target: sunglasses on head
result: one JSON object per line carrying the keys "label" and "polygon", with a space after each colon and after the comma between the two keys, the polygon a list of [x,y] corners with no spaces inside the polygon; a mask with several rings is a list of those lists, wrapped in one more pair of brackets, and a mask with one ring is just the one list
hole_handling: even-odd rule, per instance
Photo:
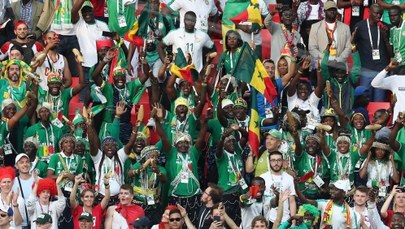
{"label": "sunglasses on head", "polygon": [[182,218],[170,218],[170,220],[169,218],[170,222],[174,222],[175,221],[179,222],[181,219]]}

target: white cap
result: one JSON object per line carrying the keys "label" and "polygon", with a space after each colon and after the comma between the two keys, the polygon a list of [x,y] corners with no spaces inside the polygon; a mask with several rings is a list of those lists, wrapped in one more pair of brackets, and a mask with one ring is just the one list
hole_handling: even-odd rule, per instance
{"label": "white cap", "polygon": [[346,179],[348,180],[337,180],[336,182],[332,183],[335,187],[336,188],[342,190],[346,193],[350,190],[351,186],[350,184],[350,180]]}
{"label": "white cap", "polygon": [[21,153],[17,155],[15,159],[15,165],[17,165],[18,161],[23,157],[27,157],[29,160],[29,156],[28,155],[24,153]]}

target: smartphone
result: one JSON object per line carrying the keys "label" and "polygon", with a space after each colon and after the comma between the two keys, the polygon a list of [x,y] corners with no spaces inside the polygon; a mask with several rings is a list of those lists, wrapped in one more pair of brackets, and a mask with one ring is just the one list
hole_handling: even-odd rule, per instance
{"label": "smartphone", "polygon": [[214,221],[218,222],[222,221],[221,220],[220,216],[215,216],[213,217]]}
{"label": "smartphone", "polygon": [[102,31],[102,36],[109,37],[113,37],[114,34],[112,32],[106,31]]}
{"label": "smartphone", "polygon": [[401,191],[401,192],[405,192],[405,186],[400,186],[395,189],[397,189]]}

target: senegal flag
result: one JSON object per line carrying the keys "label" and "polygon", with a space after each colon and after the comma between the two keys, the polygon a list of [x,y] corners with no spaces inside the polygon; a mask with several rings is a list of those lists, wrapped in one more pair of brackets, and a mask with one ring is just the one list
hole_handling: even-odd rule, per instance
{"label": "senegal flag", "polygon": [[171,66],[170,70],[173,74],[182,79],[186,80],[192,85],[194,85],[194,82],[198,80],[198,72],[196,69],[194,64],[188,64],[183,52],[180,48],[177,48],[177,53],[175,57],[175,63]]}
{"label": "senegal flag", "polygon": [[149,18],[150,7],[148,3],[142,11],[139,17],[135,22],[130,30],[125,34],[124,39],[130,42],[136,46],[143,46],[144,42],[143,36],[144,37],[146,37],[147,33]]}
{"label": "senegal flag", "polygon": [[251,91],[251,109],[249,125],[248,132],[248,141],[254,155],[257,156],[259,152],[260,140],[260,128],[259,117],[257,109],[257,94],[256,89],[252,88]]}
{"label": "senegal flag", "polygon": [[263,25],[260,9],[258,0],[251,0],[249,6],[243,11],[236,16],[229,19],[236,25],[237,25],[243,22],[250,22],[253,24],[258,24],[261,28]]}
{"label": "senegal flag", "polygon": [[277,92],[260,59],[256,57],[254,52],[246,42],[241,47],[240,54],[232,73],[231,73],[235,78],[245,82],[249,84],[259,92],[262,93],[271,104],[277,96]]}

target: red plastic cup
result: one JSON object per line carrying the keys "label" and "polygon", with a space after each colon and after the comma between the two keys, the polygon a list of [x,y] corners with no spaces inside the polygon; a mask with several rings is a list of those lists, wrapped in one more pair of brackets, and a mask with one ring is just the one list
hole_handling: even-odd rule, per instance
{"label": "red plastic cup", "polygon": [[257,194],[259,191],[259,186],[255,185],[252,185],[249,190],[250,193],[252,198],[256,199],[257,195]]}

